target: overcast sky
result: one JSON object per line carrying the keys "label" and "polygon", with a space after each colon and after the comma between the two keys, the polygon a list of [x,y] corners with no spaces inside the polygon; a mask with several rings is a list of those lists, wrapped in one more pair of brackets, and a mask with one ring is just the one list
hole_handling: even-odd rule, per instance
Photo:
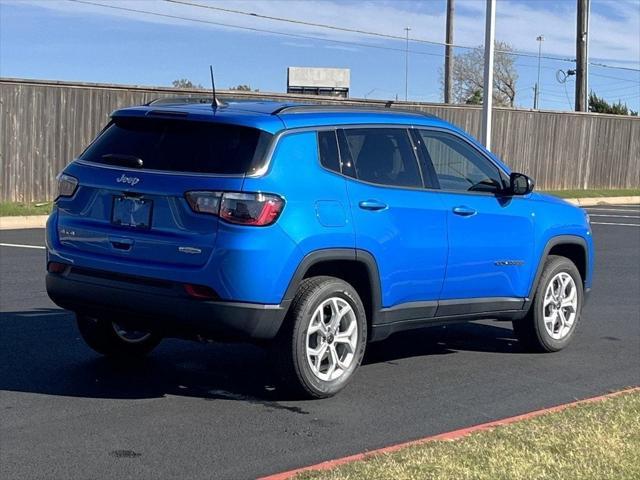
{"label": "overcast sky", "polygon": [[[266,19],[157,0],[86,0],[90,2],[137,10],[132,12],[62,0],[0,0],[0,76],[149,85],[169,85],[177,77],[208,85],[208,65],[213,63],[220,88],[244,83],[264,91],[285,91],[287,66],[349,67],[352,71],[351,96],[381,98],[404,97],[404,41]],[[556,71],[574,68],[575,46],[576,0],[497,1],[496,38],[512,45],[518,51],[535,56],[518,56],[517,106],[531,107],[537,71],[537,35],[544,35],[543,54],[564,60],[543,59],[541,73],[541,109],[567,110],[573,108],[574,76],[563,85],[556,80]],[[193,3],[401,36],[408,25],[411,38],[437,42],[444,41],[446,0],[410,1],[361,1],[297,0],[229,1],[184,0]],[[591,66],[590,88],[611,101],[621,100],[637,111],[640,105],[640,0],[592,0],[590,35],[590,61],[624,69]],[[410,41],[409,99],[441,102],[440,73],[443,61],[443,46]],[[483,42],[485,0],[456,0],[455,44],[475,47]],[[182,17],[192,20],[163,17],[143,12]]]}

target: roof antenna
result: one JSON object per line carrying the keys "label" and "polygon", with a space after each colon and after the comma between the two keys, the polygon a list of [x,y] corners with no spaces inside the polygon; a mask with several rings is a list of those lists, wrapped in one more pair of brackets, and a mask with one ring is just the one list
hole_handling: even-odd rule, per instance
{"label": "roof antenna", "polygon": [[212,91],[212,103],[211,105],[214,110],[218,107],[218,102],[216,96],[215,84],[214,79],[214,75],[212,65],[210,65],[210,72]]}

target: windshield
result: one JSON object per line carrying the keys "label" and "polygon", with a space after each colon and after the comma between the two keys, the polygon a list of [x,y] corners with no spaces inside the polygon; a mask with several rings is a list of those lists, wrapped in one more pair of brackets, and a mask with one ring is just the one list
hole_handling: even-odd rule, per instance
{"label": "windshield", "polygon": [[81,155],[80,159],[103,164],[114,164],[136,168],[155,170],[217,174],[246,174],[254,172],[262,165],[267,147],[273,135],[253,128],[233,125],[170,119],[130,118],[115,118],[102,133]]}

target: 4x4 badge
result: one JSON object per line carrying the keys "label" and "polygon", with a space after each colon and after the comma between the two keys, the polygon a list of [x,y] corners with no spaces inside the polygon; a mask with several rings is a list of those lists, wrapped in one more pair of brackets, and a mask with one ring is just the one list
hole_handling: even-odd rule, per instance
{"label": "4x4 badge", "polygon": [[495,264],[497,266],[520,266],[524,265],[525,262],[521,260],[504,260],[500,261],[496,261]]}

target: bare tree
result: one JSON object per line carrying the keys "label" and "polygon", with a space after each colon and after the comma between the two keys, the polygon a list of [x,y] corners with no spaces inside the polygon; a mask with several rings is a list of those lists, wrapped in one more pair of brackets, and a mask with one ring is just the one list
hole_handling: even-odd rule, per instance
{"label": "bare tree", "polygon": [[[483,82],[484,48],[480,46],[466,53],[455,56],[453,72],[453,96],[455,103],[479,104],[478,98],[482,99]],[[514,63],[514,56],[509,54],[514,49],[505,42],[497,41],[495,45],[493,99],[495,106],[509,106],[513,108],[516,94],[516,83],[518,76]]]}

